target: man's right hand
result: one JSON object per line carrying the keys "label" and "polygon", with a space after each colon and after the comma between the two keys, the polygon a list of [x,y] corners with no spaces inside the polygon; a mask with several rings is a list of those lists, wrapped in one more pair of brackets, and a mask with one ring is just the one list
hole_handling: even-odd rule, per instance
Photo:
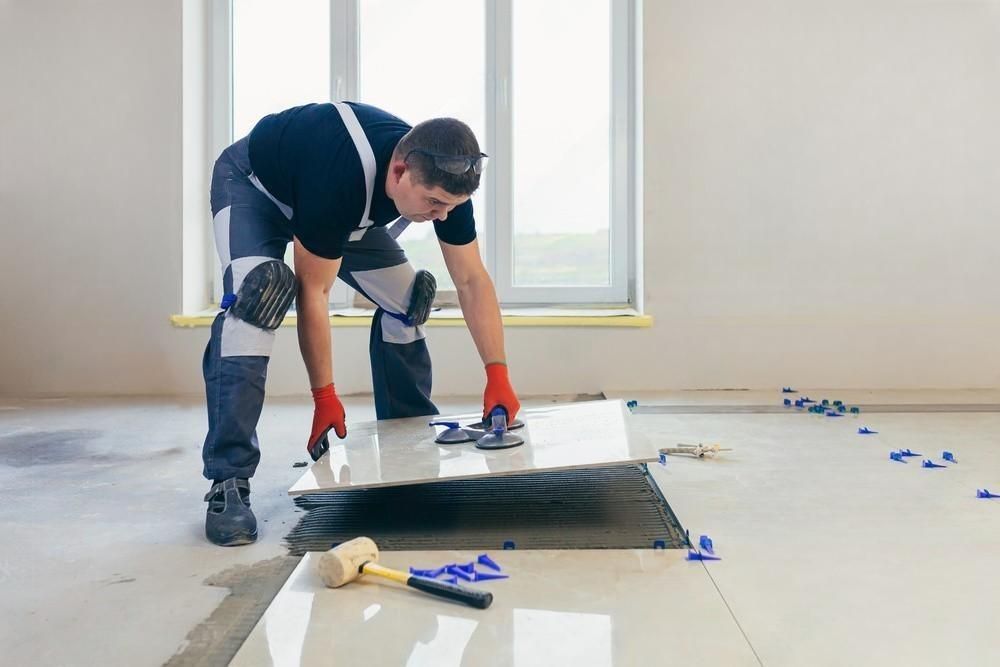
{"label": "man's right hand", "polygon": [[314,415],[311,434],[307,446],[307,450],[314,461],[318,460],[329,448],[328,432],[332,429],[340,439],[346,438],[345,410],[335,392],[333,383],[324,387],[312,389],[314,401]]}

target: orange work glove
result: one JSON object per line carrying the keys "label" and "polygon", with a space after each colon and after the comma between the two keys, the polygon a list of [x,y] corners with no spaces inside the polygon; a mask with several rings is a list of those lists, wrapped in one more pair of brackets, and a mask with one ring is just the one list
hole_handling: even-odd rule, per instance
{"label": "orange work glove", "polygon": [[340,439],[346,438],[345,410],[340,400],[336,395],[333,383],[324,387],[312,389],[314,401],[314,415],[311,434],[307,446],[307,450],[315,462],[329,449],[328,433],[332,428]]}
{"label": "orange work glove", "polygon": [[487,383],[484,395],[484,421],[488,421],[493,408],[501,405],[507,412],[508,423],[512,423],[520,410],[520,403],[510,382],[507,365],[501,362],[494,362],[486,365]]}

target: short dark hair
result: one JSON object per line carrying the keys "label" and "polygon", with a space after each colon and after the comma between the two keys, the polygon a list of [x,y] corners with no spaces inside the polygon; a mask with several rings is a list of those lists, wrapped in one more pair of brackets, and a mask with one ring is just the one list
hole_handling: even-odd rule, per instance
{"label": "short dark hair", "polygon": [[429,187],[440,187],[450,194],[457,195],[471,195],[479,186],[481,176],[471,169],[460,176],[435,168],[433,158],[422,153],[414,153],[407,156],[414,149],[442,155],[457,156],[478,156],[481,151],[477,139],[468,125],[454,118],[435,118],[417,124],[398,143],[394,152],[394,159],[405,159],[409,167],[413,170],[415,179],[419,184]]}

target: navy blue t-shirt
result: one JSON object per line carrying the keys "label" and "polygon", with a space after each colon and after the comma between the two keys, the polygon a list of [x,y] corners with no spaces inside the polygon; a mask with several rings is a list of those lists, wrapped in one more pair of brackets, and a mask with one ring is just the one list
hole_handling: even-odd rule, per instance
{"label": "navy blue t-shirt", "polygon": [[[249,158],[254,174],[273,196],[293,209],[292,226],[295,235],[306,249],[318,256],[330,259],[340,258],[349,235],[359,227],[367,198],[364,171],[356,148],[335,105],[325,103],[304,105],[266,116],[258,122],[249,135]],[[369,217],[376,226],[386,226],[401,214],[385,193],[385,183],[393,149],[412,127],[400,119],[373,106],[350,102],[374,153],[377,169]],[[444,243],[463,246],[477,238],[471,200],[455,208],[444,222],[434,221],[436,235]]]}

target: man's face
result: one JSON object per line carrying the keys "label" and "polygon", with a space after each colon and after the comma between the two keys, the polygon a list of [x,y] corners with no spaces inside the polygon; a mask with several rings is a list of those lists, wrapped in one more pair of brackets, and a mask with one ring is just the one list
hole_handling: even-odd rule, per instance
{"label": "man's face", "polygon": [[414,222],[423,222],[435,220],[444,221],[453,209],[467,201],[470,197],[466,195],[454,195],[438,187],[427,187],[416,182],[412,178],[412,170],[407,168],[400,174],[395,193],[394,202],[402,216]]}

